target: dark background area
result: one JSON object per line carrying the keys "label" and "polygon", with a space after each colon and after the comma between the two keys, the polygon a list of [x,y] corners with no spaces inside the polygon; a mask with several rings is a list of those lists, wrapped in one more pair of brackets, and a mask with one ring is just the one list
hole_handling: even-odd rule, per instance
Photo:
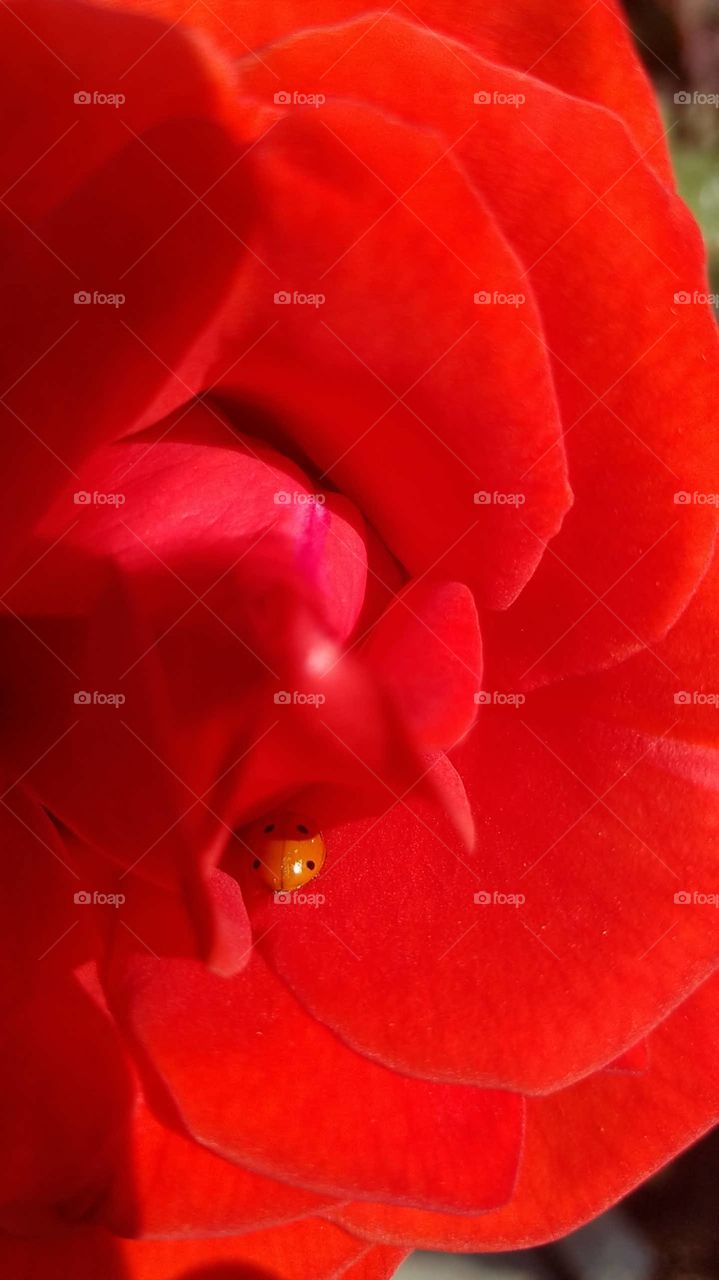
{"label": "dark background area", "polygon": [[628,20],[634,33],[638,50],[658,92],[667,126],[680,189],[702,226],[709,253],[714,292],[719,289],[719,107],[707,104],[675,102],[676,94],[719,94],[719,0],[623,0]]}

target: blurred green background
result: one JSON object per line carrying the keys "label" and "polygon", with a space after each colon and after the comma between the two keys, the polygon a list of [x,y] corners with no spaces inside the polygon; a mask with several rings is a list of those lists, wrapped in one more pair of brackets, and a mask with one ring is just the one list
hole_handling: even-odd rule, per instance
{"label": "blurred green background", "polygon": [[719,156],[715,150],[709,150],[680,140],[672,148],[679,189],[683,197],[692,209],[702,228],[709,253],[710,271],[714,292],[719,292]]}

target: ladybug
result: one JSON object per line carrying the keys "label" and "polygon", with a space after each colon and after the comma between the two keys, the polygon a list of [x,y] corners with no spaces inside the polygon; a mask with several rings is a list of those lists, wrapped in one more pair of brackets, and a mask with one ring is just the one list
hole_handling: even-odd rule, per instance
{"label": "ladybug", "polygon": [[250,848],[252,869],[275,891],[285,891],[299,888],[318,875],[324,864],[326,856],[325,842],[316,825],[299,815],[288,813],[270,815],[255,823],[248,831],[246,841]]}

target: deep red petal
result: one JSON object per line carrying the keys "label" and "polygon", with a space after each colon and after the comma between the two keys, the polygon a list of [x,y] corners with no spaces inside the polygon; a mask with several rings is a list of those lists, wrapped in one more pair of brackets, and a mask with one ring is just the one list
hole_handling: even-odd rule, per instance
{"label": "deep red petal", "polygon": [[[33,620],[7,619],[3,631],[6,666],[14,672],[14,695],[5,712],[13,738],[5,746],[19,766],[31,768],[36,793],[80,840],[140,874],[176,890],[179,878],[191,900],[202,901],[204,873],[213,865],[236,829],[292,796],[321,824],[346,811],[375,812],[423,775],[432,788],[440,774],[421,761],[418,749],[436,739],[451,742],[471,723],[478,641],[476,611],[466,590],[425,585],[401,609],[435,644],[424,660],[438,668],[421,701],[421,682],[400,686],[395,672],[410,669],[418,642],[413,626],[399,631],[385,621],[371,654],[341,650],[362,609],[367,559],[360,524],[345,500],[317,492],[299,470],[256,441],[240,442],[220,413],[196,404],[144,436],[103,449],[89,459],[80,476],[91,501],[80,505],[73,529],[63,527],[70,496],[65,491],[37,533],[34,568],[8,597],[13,613]],[[440,798],[470,838],[463,794],[442,787]],[[213,962],[232,968],[228,955]]]}
{"label": "deep red petal", "polygon": [[340,1280],[357,1275],[357,1280],[386,1280],[401,1260],[404,1250],[368,1246],[327,1221],[311,1219],[267,1232],[229,1239],[162,1241],[118,1241],[102,1230],[76,1229],[59,1236],[34,1239],[2,1237],[0,1241],[0,1268],[15,1280],[65,1280],[68,1275],[82,1276],[82,1280],[235,1280],[240,1274],[243,1280]]}
{"label": "deep red petal", "polygon": [[[172,28],[128,11],[28,0],[15,6],[3,5],[0,20],[8,73],[3,82],[4,113],[12,125],[3,131],[2,179],[3,275],[0,389],[3,399],[3,463],[7,489],[1,516],[5,587],[26,571],[30,562],[17,553],[20,533],[29,528],[53,492],[75,477],[78,460],[95,444],[130,431],[206,327],[229,284],[242,249],[236,228],[222,228],[203,203],[194,200],[239,159],[241,143],[228,131],[226,107],[229,82],[226,61],[200,45],[185,27]],[[83,101],[83,95],[125,92],[126,103],[120,107]],[[125,297],[123,303],[75,303],[80,293]],[[241,112],[234,127],[251,141],[253,127]]]}
{"label": "deep red petal", "polygon": [[3,1159],[0,1175],[0,1222],[13,1231],[28,1215],[51,1216],[67,1205],[79,1212],[94,1200],[117,1160],[122,1160],[132,1091],[122,1043],[110,1022],[83,990],[72,970],[87,955],[91,942],[89,912],[102,909],[77,903],[74,895],[85,887],[47,816],[6,776],[0,810],[2,845],[0,919],[3,941],[0,979],[3,1037],[0,1086]]}

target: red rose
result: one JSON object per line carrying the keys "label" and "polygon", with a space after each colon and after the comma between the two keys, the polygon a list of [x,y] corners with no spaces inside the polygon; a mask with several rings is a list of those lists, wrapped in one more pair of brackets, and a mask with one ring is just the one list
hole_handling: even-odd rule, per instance
{"label": "red rose", "polygon": [[2,396],[5,474],[2,545],[4,941],[2,1273],[25,1280],[242,1276],[250,1280],[382,1280],[414,1245],[472,1251],[522,1246],[560,1235],[599,1212],[706,1129],[716,1117],[715,1014],[716,664],[714,660],[717,338],[704,293],[701,236],[673,190],[662,127],[617,5],[490,0],[474,12],[451,0],[369,14],[323,0],[306,16],[298,5],[77,5],[25,0],[0,9],[4,48]]}

